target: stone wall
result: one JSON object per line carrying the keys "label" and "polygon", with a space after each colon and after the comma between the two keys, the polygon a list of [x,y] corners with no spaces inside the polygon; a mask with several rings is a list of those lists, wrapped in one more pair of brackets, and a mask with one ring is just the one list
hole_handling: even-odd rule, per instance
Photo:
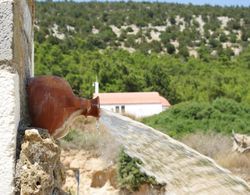
{"label": "stone wall", "polygon": [[14,194],[14,183],[16,147],[16,141],[17,131],[21,123],[27,119],[26,93],[25,86],[26,80],[33,75],[34,68],[33,67],[33,30],[32,26],[33,20],[33,10],[34,5],[32,0],[0,0],[0,147],[0,193],[5,195]]}

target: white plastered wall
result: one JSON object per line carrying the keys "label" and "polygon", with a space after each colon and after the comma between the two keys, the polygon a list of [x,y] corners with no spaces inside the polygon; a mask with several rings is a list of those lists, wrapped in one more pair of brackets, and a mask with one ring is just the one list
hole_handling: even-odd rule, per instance
{"label": "white plastered wall", "polygon": [[162,105],[160,104],[124,104],[120,105],[120,104],[118,105],[101,105],[100,107],[107,110],[114,111],[115,113],[116,109],[116,106],[119,106],[119,112],[121,112],[121,106],[125,106],[125,113],[133,115],[139,118],[142,117],[150,116],[156,114],[157,114],[163,111]]}
{"label": "white plastered wall", "polygon": [[26,105],[26,94],[25,87],[26,79],[32,75],[33,71],[33,40],[32,17],[31,6],[33,6],[33,0],[0,0],[0,195],[10,195],[15,194],[15,186],[14,182],[16,157],[16,141],[20,119],[23,120],[27,112]]}
{"label": "white plastered wall", "polygon": [[14,180],[13,180],[15,172],[15,166],[16,144],[16,138],[18,126],[20,118],[20,110],[19,87],[19,77],[17,73],[12,73],[7,70],[1,69],[0,72],[0,132],[0,195],[6,195],[13,194],[14,188]]}

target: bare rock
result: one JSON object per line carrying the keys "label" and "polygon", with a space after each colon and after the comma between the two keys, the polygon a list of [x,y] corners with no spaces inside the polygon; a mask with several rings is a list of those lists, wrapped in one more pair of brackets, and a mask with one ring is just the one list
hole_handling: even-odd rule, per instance
{"label": "bare rock", "polygon": [[61,187],[65,182],[65,172],[62,165],[60,161],[60,155],[61,151],[60,148],[53,138],[49,135],[47,131],[45,130],[29,129],[31,130],[26,130],[21,147],[20,157],[17,163],[17,169],[16,173],[17,183],[18,189],[22,195],[31,195],[29,194],[38,195],[63,194]]}
{"label": "bare rock", "polygon": [[91,187],[97,188],[101,188],[102,187],[109,181],[111,186],[115,188],[116,189],[118,185],[117,183],[117,179],[116,168],[114,167],[109,167],[109,168],[102,170],[96,171],[93,173],[92,178]]}
{"label": "bare rock", "polygon": [[144,194],[149,195],[165,195],[166,193],[164,187],[162,187],[154,185],[146,184],[142,184],[144,185],[141,185],[138,191],[132,192],[129,191],[125,189],[123,189],[120,191],[120,195],[146,195]]}

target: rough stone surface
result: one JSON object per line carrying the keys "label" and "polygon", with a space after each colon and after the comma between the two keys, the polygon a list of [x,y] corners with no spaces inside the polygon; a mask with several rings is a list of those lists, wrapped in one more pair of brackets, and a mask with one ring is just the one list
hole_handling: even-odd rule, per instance
{"label": "rough stone surface", "polygon": [[250,194],[250,188],[245,181],[235,176],[229,171],[219,166],[211,159],[203,155],[183,144],[160,132],[150,127],[120,115],[106,111],[102,111],[101,115],[100,122],[104,124],[117,141],[123,145],[129,156],[139,158],[143,163],[140,169],[148,174],[146,175],[154,176],[159,183],[166,183],[166,190],[165,194],[177,195],[188,194],[204,195],[217,194],[234,194],[243,195]]}
{"label": "rough stone surface", "polygon": [[15,170],[16,141],[16,134],[20,117],[19,92],[19,78],[17,73],[13,73],[9,71],[4,69],[0,69],[0,194],[8,195],[13,193],[14,187],[13,181]]}
{"label": "rough stone surface", "polygon": [[30,129],[25,131],[25,133],[21,149],[20,158],[18,161],[16,175],[16,180],[19,185],[17,190],[21,190],[20,191],[22,195],[35,195],[62,194],[61,187],[65,181],[65,173],[62,165],[60,161],[60,148],[53,138],[49,135],[47,131],[45,130]]}
{"label": "rough stone surface", "polygon": [[19,81],[21,108],[21,119],[26,119],[28,118],[26,102],[26,92],[25,88],[27,79],[33,76],[34,72],[34,65],[33,61],[34,56],[33,33],[33,8],[34,4],[32,0],[0,0],[0,68],[2,69],[6,67],[6,65],[17,71],[19,75]]}
{"label": "rough stone surface", "polygon": [[28,119],[26,100],[26,92],[25,87],[27,78],[31,77],[33,73],[32,67],[33,65],[33,30],[32,28],[33,0],[0,0],[0,194],[8,195],[14,193],[14,179],[15,167],[16,145],[16,138],[18,129],[20,125],[20,121],[26,121],[23,119]]}
{"label": "rough stone surface", "polygon": [[15,5],[13,10],[14,14],[14,23],[13,28],[14,34],[13,41],[12,45],[14,54],[12,62],[10,66],[14,67],[17,71],[19,75],[20,79],[20,91],[21,115],[21,120],[28,121],[28,114],[26,98],[26,83],[28,78],[32,77],[34,72],[33,64],[33,32],[32,11],[32,7],[28,7],[33,5],[32,2],[34,1],[20,0],[15,0]]}
{"label": "rough stone surface", "polygon": [[142,185],[141,185],[138,191],[132,192],[129,191],[125,189],[122,189],[119,194],[120,195],[163,195],[165,194],[165,190],[163,188],[152,186],[154,185],[144,184]]}
{"label": "rough stone surface", "polygon": [[12,60],[13,54],[12,48],[13,30],[13,11],[12,13],[13,5],[13,0],[0,0],[0,43],[0,61],[8,60]]}

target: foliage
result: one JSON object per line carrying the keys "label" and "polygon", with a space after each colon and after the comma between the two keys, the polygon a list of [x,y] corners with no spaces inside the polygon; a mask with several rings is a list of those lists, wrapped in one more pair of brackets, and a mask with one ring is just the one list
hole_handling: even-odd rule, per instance
{"label": "foliage", "polygon": [[169,43],[166,45],[167,51],[170,55],[171,54],[175,53],[175,49],[174,45],[173,45],[170,43]]}
{"label": "foliage", "polygon": [[169,109],[157,115],[143,119],[143,122],[160,130],[174,137],[179,138],[187,134],[193,133],[197,131],[210,132],[208,131],[218,132],[222,133],[229,134],[234,130],[237,132],[250,133],[250,106],[242,103],[238,103],[232,100],[223,98],[215,99],[212,103],[187,102],[181,103],[172,107]]}
{"label": "foliage", "polygon": [[70,130],[68,134],[63,138],[66,142],[71,142],[76,139],[76,138],[80,136],[80,132],[77,131],[73,129],[71,130]]}
{"label": "foliage", "polygon": [[124,188],[132,192],[135,191],[139,190],[139,187],[143,184],[148,184],[159,185],[156,181],[154,177],[147,176],[146,174],[141,172],[139,167],[142,163],[139,159],[135,158],[131,158],[130,156],[125,153],[124,149],[122,149],[119,155],[118,164],[118,182],[121,188]]}
{"label": "foliage", "polygon": [[[141,3],[131,2],[82,2],[64,1],[56,2],[48,1],[44,2],[38,1],[36,4],[36,27],[35,38],[40,44],[47,40],[51,42],[61,42],[55,38],[57,33],[61,33],[65,36],[64,40],[73,39],[77,42],[80,39],[86,42],[86,47],[91,50],[96,49],[117,48],[124,44],[127,48],[132,47],[146,53],[150,53],[151,49],[150,42],[145,38],[152,39],[150,31],[157,31],[161,40],[157,45],[153,44],[155,52],[163,52],[175,55],[175,48],[169,44],[171,40],[177,40],[180,45],[193,46],[195,41],[210,41],[204,46],[208,48],[212,47],[217,50],[220,42],[231,41],[228,37],[232,37],[232,42],[243,46],[243,50],[249,43],[250,33],[250,7],[224,7],[204,5],[202,6],[188,5],[184,5],[172,3],[163,3],[157,2],[153,3],[145,2]],[[225,27],[222,27],[222,22],[218,18],[221,17],[228,17],[229,21]],[[110,26],[114,26],[120,30],[120,36],[115,34]],[[204,23],[204,27],[202,27],[196,18],[201,17]],[[138,27],[138,31],[135,35],[132,25]],[[166,30],[157,30],[157,26],[161,26],[166,28]],[[186,57],[187,53],[182,52],[177,55]],[[225,37],[224,30],[229,34]],[[132,34],[137,38],[133,37],[127,38]],[[93,33],[94,28],[99,31]],[[200,27],[205,31],[204,35]],[[57,29],[54,28],[57,24]]]}
{"label": "foliage", "polygon": [[65,41],[54,44],[50,43],[48,40],[41,44],[35,43],[35,60],[36,66],[35,75],[55,75],[64,77],[69,81],[76,94],[85,97],[91,97],[93,93],[93,89],[92,84],[95,80],[97,75],[100,83],[101,92],[144,91],[158,91],[161,95],[165,97],[173,104],[185,101],[195,100],[198,101],[211,101],[218,97],[225,97],[233,99],[239,102],[245,102],[250,103],[250,81],[249,48],[237,58],[230,59],[230,51],[227,53],[221,53],[219,59],[210,57],[204,54],[203,59],[188,58],[185,54],[185,59],[177,58],[174,56],[153,53],[149,55],[139,52],[130,53],[123,50],[116,50],[90,51],[85,48],[86,42],[80,39],[76,41]]}
{"label": "foliage", "polygon": [[[76,94],[85,97],[91,97],[94,91],[92,84],[97,76],[100,83],[101,92],[146,91],[157,91],[173,104],[185,101],[201,101],[210,102],[219,97],[224,97],[232,99],[238,102],[250,103],[250,64],[248,40],[250,30],[249,13],[249,8],[239,7],[229,7],[225,8],[219,7],[186,5],[159,3],[146,3],[122,2],[116,3],[102,2],[76,3],[68,1],[66,2],[37,2],[36,16],[35,49],[35,75],[55,75],[63,77],[69,82]],[[221,23],[217,18],[222,15],[231,18],[242,18],[243,25],[239,25],[244,40],[239,40],[237,32],[228,25],[227,30],[231,33],[227,35],[220,28]],[[223,48],[221,42],[231,40],[237,44],[242,44],[244,51],[236,58],[230,48]],[[195,20],[193,15],[201,15],[206,24],[203,29],[207,39],[203,38],[197,30],[198,26],[193,26]],[[197,47],[199,58],[195,59],[189,56],[189,47]],[[161,34],[158,41],[147,42],[153,31]],[[111,25],[122,28],[121,35],[117,36],[111,29]],[[134,48],[135,52],[131,53],[117,48],[123,45]],[[54,35],[55,23],[57,27],[57,31],[64,34],[65,38],[61,40]],[[185,24],[186,28],[181,32],[177,15],[185,19],[179,23]],[[166,26],[166,30],[151,29],[153,24],[159,26]],[[135,35],[132,27],[135,23],[141,26]],[[179,42],[178,50],[171,43],[175,40]],[[152,24],[150,28],[144,29],[145,24]],[[235,22],[231,22],[231,26],[235,26]],[[93,34],[93,29],[99,30]],[[216,55],[210,55],[216,50]],[[174,25],[168,25],[170,21]]]}

